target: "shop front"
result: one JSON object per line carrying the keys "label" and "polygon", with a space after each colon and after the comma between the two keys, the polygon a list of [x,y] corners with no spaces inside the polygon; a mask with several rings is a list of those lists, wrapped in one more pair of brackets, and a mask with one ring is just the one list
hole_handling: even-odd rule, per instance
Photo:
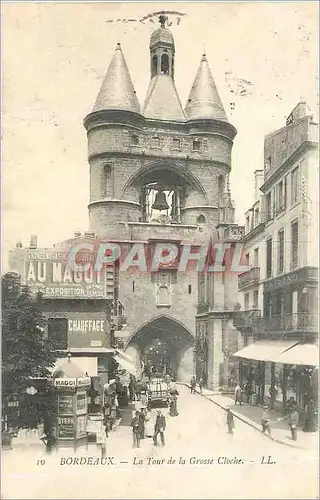
{"label": "shop front", "polygon": [[295,402],[300,411],[302,421],[306,407],[312,400],[317,406],[318,398],[318,346],[314,344],[303,343],[296,341],[258,341],[233,354],[240,359],[239,365],[241,372],[241,381],[247,402],[253,402],[265,403],[277,410],[287,410],[288,402]]}

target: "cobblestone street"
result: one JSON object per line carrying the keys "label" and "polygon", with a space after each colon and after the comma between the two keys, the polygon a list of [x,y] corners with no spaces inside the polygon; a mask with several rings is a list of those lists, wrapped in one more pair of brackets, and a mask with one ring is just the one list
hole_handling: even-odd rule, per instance
{"label": "cobblestone street", "polygon": [[[168,409],[163,409],[167,420],[166,447],[154,446],[151,438],[142,440],[140,449],[132,449],[132,434],[130,425],[131,411],[123,411],[123,420],[117,431],[110,433],[106,455],[113,458],[113,466],[108,459],[108,465],[62,465],[68,457],[73,457],[73,450],[61,449],[50,456],[45,455],[42,445],[20,446],[3,453],[3,499],[37,498],[156,498],[228,498],[317,498],[317,451],[298,450],[272,441],[242,421],[235,419],[235,435],[229,435],[225,424],[226,412],[199,394],[191,395],[187,387],[179,386],[178,417],[167,417]],[[84,446],[75,453],[77,457],[94,457],[93,462],[101,455],[95,444],[86,450]],[[266,463],[270,455],[270,464],[262,464],[263,458]]]}

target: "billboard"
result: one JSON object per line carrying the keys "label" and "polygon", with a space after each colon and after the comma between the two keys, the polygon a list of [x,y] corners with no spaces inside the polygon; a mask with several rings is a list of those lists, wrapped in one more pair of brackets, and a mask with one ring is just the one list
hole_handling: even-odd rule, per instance
{"label": "billboard", "polygon": [[[14,262],[14,270],[21,274],[23,282],[30,287],[33,292],[42,292],[45,298],[79,299],[113,299],[114,295],[114,275],[112,267],[104,268],[98,272],[94,270],[94,254],[89,253],[87,261],[89,265],[87,270],[83,272],[78,272],[71,269],[67,262],[69,253],[66,251],[60,251],[52,249],[24,249],[23,251],[15,252],[20,254],[11,256],[11,262]],[[82,257],[87,257],[82,254]]]}

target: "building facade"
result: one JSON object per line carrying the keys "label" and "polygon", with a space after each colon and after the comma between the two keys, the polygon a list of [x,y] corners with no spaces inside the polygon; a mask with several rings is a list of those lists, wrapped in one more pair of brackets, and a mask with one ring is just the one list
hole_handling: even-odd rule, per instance
{"label": "building facade", "polygon": [[318,126],[307,112],[306,103],[300,102],[290,114],[284,127],[266,136],[264,148],[265,165],[260,190],[262,194],[260,199],[246,215],[246,233],[243,239],[249,258],[250,271],[239,277],[239,289],[243,310],[238,310],[234,322],[243,340],[243,348],[237,354],[248,369],[242,368],[242,382],[251,373],[259,399],[272,396],[276,405],[280,406],[292,396],[296,399],[300,407],[304,408],[311,396],[317,397],[318,336],[318,234]]}
{"label": "building facade", "polygon": [[[29,286],[32,292],[42,292],[42,310],[46,320],[45,334],[55,340],[55,344],[63,351],[68,352],[72,355],[73,361],[83,373],[87,373],[91,376],[101,375],[102,379],[107,380],[108,362],[114,351],[111,349],[110,326],[112,319],[112,305],[117,298],[116,293],[116,276],[113,265],[99,273],[94,271],[93,264],[86,272],[76,272],[68,266],[69,249],[79,241],[88,243],[92,241],[92,233],[87,233],[82,236],[77,232],[75,237],[59,243],[52,248],[37,248],[37,237],[32,236],[28,249],[17,243],[16,249],[10,252],[10,269],[20,274],[22,284]],[[92,260],[92,254],[86,255]]]}
{"label": "building facade", "polygon": [[[152,33],[150,41],[150,83],[143,108],[140,107],[120,44],[118,44],[91,113],[84,120],[88,141],[88,159],[90,167],[90,197],[89,210],[91,229],[98,238],[119,244],[125,253],[130,253],[135,245],[140,244],[152,255],[157,243],[173,243],[181,249],[188,244],[195,250],[206,243],[220,231],[230,231],[229,226],[235,227],[233,237],[239,238],[233,218],[233,209],[228,186],[228,178],[231,167],[231,152],[236,129],[229,123],[206,58],[203,54],[186,106],[183,110],[174,80],[175,66],[179,61],[175,56],[175,46],[173,36],[167,28],[165,16],[160,16],[160,27]],[[158,339],[159,346],[166,344],[170,357],[165,368],[181,380],[189,380],[195,369],[195,349],[196,335],[195,318],[198,308],[198,273],[192,263],[186,272],[179,272],[177,264],[173,263],[154,272],[149,268],[145,271],[133,266],[119,273],[119,298],[122,313],[125,317],[125,327],[117,333],[117,339],[122,341],[127,351],[140,367],[151,343]],[[207,383],[210,388],[219,384],[219,364],[221,360],[213,349],[214,342],[222,344],[223,333],[221,313],[225,306],[225,299],[219,302],[219,317],[212,318],[208,334],[210,338],[207,372]],[[215,296],[225,296],[228,285],[223,284],[221,279],[215,282]]]}

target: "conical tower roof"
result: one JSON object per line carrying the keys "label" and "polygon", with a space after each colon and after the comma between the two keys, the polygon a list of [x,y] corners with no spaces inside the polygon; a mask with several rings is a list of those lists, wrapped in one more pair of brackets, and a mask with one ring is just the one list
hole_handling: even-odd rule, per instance
{"label": "conical tower roof", "polygon": [[202,59],[193,84],[189,96],[185,109],[185,112],[189,120],[196,119],[213,119],[227,122],[228,119],[221,100],[216,86],[205,54],[203,54]]}
{"label": "conical tower roof", "polygon": [[146,98],[143,113],[145,117],[161,120],[176,121],[181,121],[185,122],[186,120],[180,100],[173,80],[170,75],[164,74],[158,74],[151,79]]}
{"label": "conical tower roof", "polygon": [[138,113],[140,112],[140,107],[138,99],[136,95],[130,75],[120,44],[118,43],[114,54],[96,100],[93,110],[92,112],[110,109],[116,109],[130,111]]}

